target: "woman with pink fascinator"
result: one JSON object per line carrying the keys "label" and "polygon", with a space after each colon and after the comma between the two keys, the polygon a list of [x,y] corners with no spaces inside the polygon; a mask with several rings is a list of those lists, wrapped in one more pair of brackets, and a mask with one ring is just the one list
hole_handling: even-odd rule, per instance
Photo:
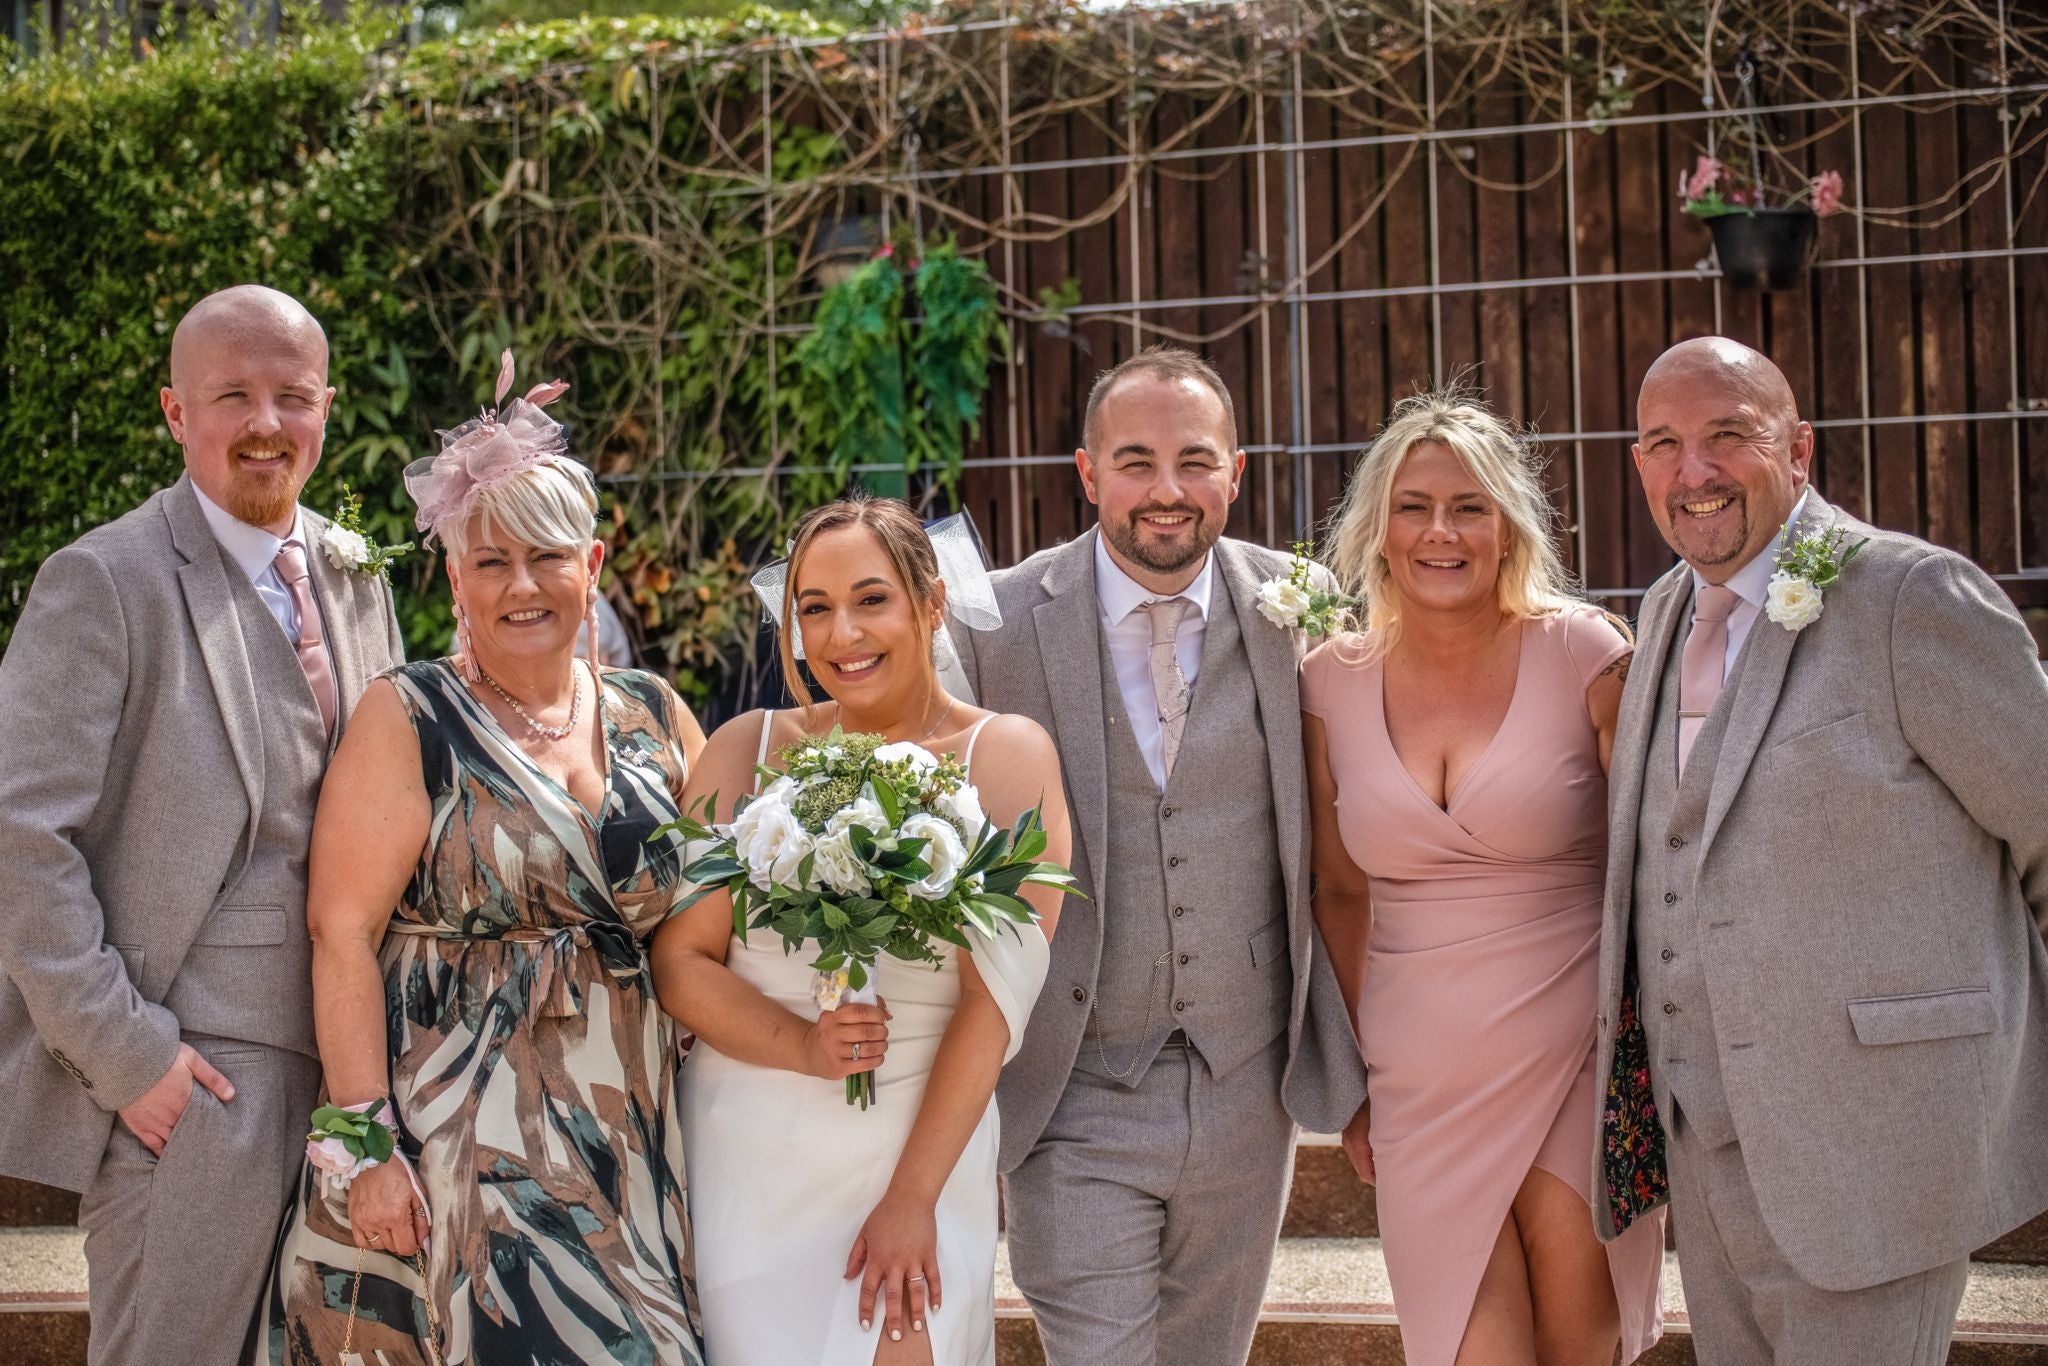
{"label": "woman with pink fascinator", "polygon": [[442,544],[459,627],[454,657],[399,666],[369,685],[329,769],[312,835],[308,893],[314,1010],[327,1094],[309,1120],[308,1160],[266,1297],[266,1356],[273,1365],[654,1362],[702,1366],[678,1112],[675,1028],[655,1000],[644,946],[683,890],[681,842],[654,832],[673,820],[704,735],[689,711],[661,678],[577,659],[577,631],[593,609],[603,546],[595,538],[597,499],[590,471],[569,457],[561,427],[542,410],[568,387],[543,383],[508,403],[513,359],[505,353],[494,408],[444,435],[440,453],[405,470],[423,534]]}

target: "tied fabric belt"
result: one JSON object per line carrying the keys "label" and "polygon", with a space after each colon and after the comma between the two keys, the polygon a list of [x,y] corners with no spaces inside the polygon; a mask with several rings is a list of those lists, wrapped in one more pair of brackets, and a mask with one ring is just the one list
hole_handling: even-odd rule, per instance
{"label": "tied fabric belt", "polygon": [[390,933],[457,943],[505,942],[532,947],[515,970],[514,979],[525,991],[527,1017],[557,1017],[582,1015],[585,989],[598,971],[623,984],[645,986],[649,963],[639,939],[625,925],[607,921],[594,921],[552,928],[517,927],[498,934],[468,935],[445,932],[444,928],[394,920],[388,927]]}

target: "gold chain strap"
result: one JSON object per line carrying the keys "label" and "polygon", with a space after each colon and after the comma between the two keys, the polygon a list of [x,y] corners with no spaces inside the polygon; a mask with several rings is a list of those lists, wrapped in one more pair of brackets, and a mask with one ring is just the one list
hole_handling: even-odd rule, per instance
{"label": "gold chain strap", "polygon": [[1127,1080],[1135,1071],[1141,1058],[1144,1043],[1149,1037],[1150,1025],[1156,1001],[1156,980],[1159,969],[1167,963],[1173,954],[1171,949],[1154,958],[1148,979],[1147,1002],[1143,1025],[1138,1036],[1139,1042],[1128,1066],[1120,1072],[1110,1067],[1106,1055],[1100,1022],[1100,994],[1098,989],[1096,1005],[1091,1011],[1099,1059],[1104,1070],[1111,1079],[1121,1082]]}
{"label": "gold chain strap", "polygon": [[[410,1260],[421,1281],[423,1302],[425,1306],[429,1325],[429,1335],[424,1344],[430,1366],[443,1366],[438,1346],[440,1328],[427,1276],[426,1264],[422,1254],[416,1252]],[[357,1366],[350,1360],[354,1355],[352,1345],[364,1259],[367,1249],[359,1247],[352,1285],[345,1335],[339,1358],[340,1366]]]}

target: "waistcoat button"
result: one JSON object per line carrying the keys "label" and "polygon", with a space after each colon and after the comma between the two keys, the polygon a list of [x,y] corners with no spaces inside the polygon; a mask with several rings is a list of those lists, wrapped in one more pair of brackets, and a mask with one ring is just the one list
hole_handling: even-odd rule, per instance
{"label": "waistcoat button", "polygon": [[1663,900],[1668,905],[1677,903],[1678,897],[1676,893],[1667,891],[1664,895]]}
{"label": "waistcoat button", "polygon": [[1682,837],[1676,836],[1671,836],[1668,842],[1670,848],[1676,850],[1684,847],[1685,841]]}
{"label": "waistcoat button", "polygon": [[1074,987],[1072,993],[1073,999],[1077,1002],[1085,1002],[1086,996],[1085,990],[1079,987]]}

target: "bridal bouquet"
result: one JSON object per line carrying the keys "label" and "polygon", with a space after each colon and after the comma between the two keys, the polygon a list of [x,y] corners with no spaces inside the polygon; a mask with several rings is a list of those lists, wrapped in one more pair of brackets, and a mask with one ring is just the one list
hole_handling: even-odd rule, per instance
{"label": "bridal bouquet", "polygon": [[[783,768],[761,767],[762,790],[740,803],[730,823],[712,824],[716,794],[669,827],[686,840],[690,859],[683,876],[697,886],[683,907],[720,888],[732,899],[734,935],[744,938],[750,929],[774,929],[788,951],[815,944],[813,998],[823,1010],[847,1000],[873,999],[868,982],[881,953],[911,963],[941,963],[940,942],[969,950],[968,926],[988,936],[1034,922],[1035,912],[1017,894],[1027,884],[1073,889],[1069,870],[1039,859],[1047,843],[1036,806],[1006,830],[992,825],[958,761],[907,742],[886,743],[881,736],[835,729],[825,736],[800,739],[777,754]],[[873,1072],[846,1077],[846,1102],[866,1108],[875,1098]]]}

